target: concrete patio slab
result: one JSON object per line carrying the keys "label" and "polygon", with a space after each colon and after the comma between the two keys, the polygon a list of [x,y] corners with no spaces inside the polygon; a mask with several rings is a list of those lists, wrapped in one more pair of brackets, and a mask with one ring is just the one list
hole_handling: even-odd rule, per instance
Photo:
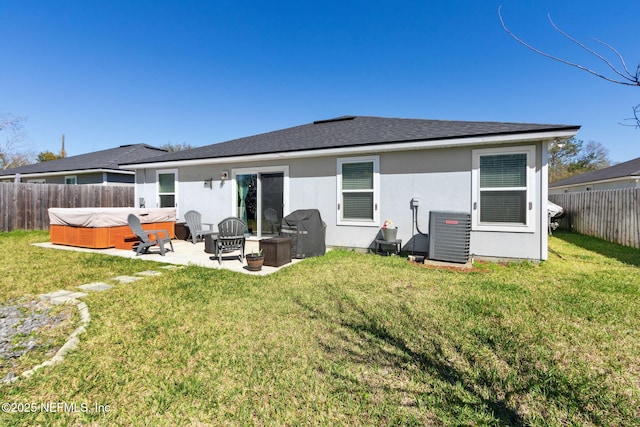
{"label": "concrete patio slab", "polygon": [[[267,275],[303,260],[300,259],[292,259],[292,262],[280,267],[275,267],[263,266],[262,270],[255,272],[249,271],[247,268],[246,260],[240,261],[237,254],[232,252],[223,256],[221,264],[210,254],[204,252],[204,242],[199,242],[195,244],[188,241],[173,239],[174,252],[166,252],[164,257],[157,253],[147,254],[136,256],[135,252],[130,250],[110,248],[106,249],[92,249],[53,244],[49,242],[33,244],[40,247],[100,254],[150,261],[175,265],[193,265],[215,269],[223,269],[253,275]],[[258,252],[259,248],[259,240],[247,240],[245,248],[246,253]]]}

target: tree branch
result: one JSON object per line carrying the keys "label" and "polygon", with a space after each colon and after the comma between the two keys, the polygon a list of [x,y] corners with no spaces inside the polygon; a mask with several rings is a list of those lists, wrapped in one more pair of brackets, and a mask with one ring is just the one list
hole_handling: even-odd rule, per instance
{"label": "tree branch", "polygon": [[[619,81],[617,82],[621,84],[625,84],[638,85],[638,79],[629,73],[626,75],[620,71],[606,58],[594,50],[590,48],[567,33],[558,27],[552,19],[550,14],[548,14],[548,19],[553,28],[562,35],[585,50],[589,53],[593,55],[609,66],[612,71],[630,83]],[[596,39],[595,40],[603,44],[611,49],[616,53],[619,58],[621,58],[620,54],[617,51],[607,44]],[[624,67],[624,61],[622,61],[623,65]]]}
{"label": "tree branch", "polygon": [[[549,15],[549,19],[553,28],[561,34],[604,62],[617,74],[623,78],[623,80],[612,78],[582,65],[564,59],[547,53],[541,50],[536,48],[518,37],[507,27],[502,16],[501,11],[502,4],[498,9],[498,13],[501,24],[504,30],[515,40],[529,49],[540,55],[554,60],[579,69],[605,80],[613,83],[631,86],[640,86],[640,80],[639,76],[640,70],[640,64],[635,75],[628,72],[624,61],[622,61],[623,65],[629,76],[628,77],[622,73],[608,60],[598,53],[569,35],[556,26]],[[605,43],[603,43],[615,52],[620,59],[621,55],[614,49]]]}
{"label": "tree branch", "polygon": [[[635,74],[631,73],[627,67],[626,63],[623,56],[612,46],[605,42],[598,39],[593,38],[593,40],[604,45],[605,46],[615,53],[622,65],[624,70],[630,78],[631,81],[639,82],[640,80],[640,64],[637,66]],[[640,85],[640,83],[635,84]]]}
{"label": "tree branch", "polygon": [[621,125],[626,126],[631,126],[640,129],[640,104],[637,105],[633,107],[632,108],[634,117],[626,119],[624,120],[629,121],[635,121],[635,124],[620,123]]}

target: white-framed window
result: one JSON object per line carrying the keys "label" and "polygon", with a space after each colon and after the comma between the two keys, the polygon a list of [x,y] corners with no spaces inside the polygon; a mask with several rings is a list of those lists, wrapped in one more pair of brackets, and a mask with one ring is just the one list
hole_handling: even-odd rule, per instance
{"label": "white-framed window", "polygon": [[177,207],[177,193],[178,169],[169,169],[167,170],[159,170],[156,172],[157,184],[157,206],[161,208],[170,207]]}
{"label": "white-framed window", "polygon": [[497,148],[473,150],[472,185],[473,189],[472,202],[472,222],[474,230],[487,231],[535,232],[534,215],[535,146],[524,146],[522,147]]}
{"label": "white-framed window", "polygon": [[378,207],[379,199],[379,156],[368,156],[365,157],[341,158],[337,160],[337,211],[338,225],[379,226],[379,211]]}
{"label": "white-framed window", "polygon": [[71,175],[69,176],[65,176],[65,184],[74,185],[78,184],[77,183],[77,176],[75,175]]}

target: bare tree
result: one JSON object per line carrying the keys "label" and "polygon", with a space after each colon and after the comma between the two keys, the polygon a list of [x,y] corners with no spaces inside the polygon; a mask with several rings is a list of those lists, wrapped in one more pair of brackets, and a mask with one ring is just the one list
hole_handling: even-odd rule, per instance
{"label": "bare tree", "polygon": [[611,162],[608,157],[609,151],[600,142],[594,141],[589,141],[583,149],[581,162],[585,169],[592,170],[602,169],[611,166]]}
{"label": "bare tree", "polygon": [[22,131],[23,123],[26,119],[22,117],[17,117],[10,114],[0,114],[0,147],[0,169],[7,169],[26,165],[30,163],[31,154],[24,152],[18,150],[20,144],[25,137]]}
{"label": "bare tree", "polygon": [[159,147],[169,152],[174,152],[188,150],[194,148],[189,143],[185,142],[181,143],[176,143],[168,142]]}
{"label": "bare tree", "polygon": [[611,163],[608,157],[608,150],[601,143],[594,141],[590,141],[585,145],[583,141],[579,140],[574,137],[561,144],[556,144],[549,149],[549,178],[550,182],[555,182],[569,177],[578,174],[598,169],[609,167]]}
{"label": "bare tree", "polygon": [[[561,29],[557,26],[549,14],[548,19],[553,29],[588,53],[592,55],[609,68],[609,75],[585,66],[548,53],[541,50],[524,41],[513,33],[506,25],[501,13],[502,4],[498,9],[498,13],[501,24],[503,28],[514,40],[536,53],[543,56],[562,63],[579,69],[609,82],[622,85],[640,87],[640,65],[639,63],[633,72],[628,67],[624,58],[619,51],[609,44],[598,39],[593,38],[591,39],[605,47],[608,52],[617,59],[611,60],[604,55],[589,47]],[[626,120],[631,120],[636,122],[632,125],[640,128],[640,103],[633,108],[633,113],[634,117]]]}

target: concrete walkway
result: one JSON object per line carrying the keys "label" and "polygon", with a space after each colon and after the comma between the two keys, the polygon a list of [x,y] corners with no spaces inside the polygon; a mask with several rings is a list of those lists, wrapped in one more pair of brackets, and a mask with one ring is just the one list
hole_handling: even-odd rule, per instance
{"label": "concrete walkway", "polygon": [[[266,275],[277,271],[285,267],[301,261],[300,259],[292,259],[292,262],[280,267],[275,267],[263,266],[261,270],[256,272],[248,271],[245,259],[241,262],[238,256],[240,252],[235,252],[223,255],[223,260],[221,266],[217,259],[211,259],[212,255],[204,252],[204,242],[199,242],[195,245],[189,241],[179,240],[172,240],[175,252],[166,251],[165,256],[160,255],[157,248],[150,248],[153,253],[136,256],[135,252],[131,250],[127,250],[111,248],[105,249],[93,249],[53,244],[49,242],[33,244],[40,247],[94,253],[157,262],[180,265],[194,265],[216,269],[220,268],[243,273],[255,275]],[[258,252],[259,244],[258,240],[247,240],[245,248],[245,253]]]}

